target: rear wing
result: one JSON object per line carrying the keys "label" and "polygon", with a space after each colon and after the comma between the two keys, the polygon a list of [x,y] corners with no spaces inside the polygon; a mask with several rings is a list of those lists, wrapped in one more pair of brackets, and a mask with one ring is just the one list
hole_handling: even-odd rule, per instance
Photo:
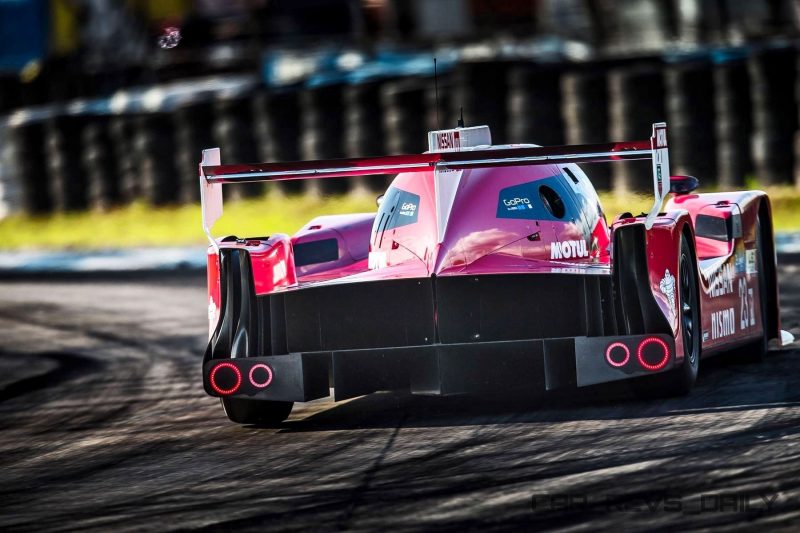
{"label": "rear wing", "polygon": [[432,171],[461,170],[490,167],[622,161],[627,160],[652,160],[654,194],[654,203],[646,218],[645,225],[650,229],[670,188],[666,123],[654,123],[650,140],[622,142],[603,144],[570,145],[546,147],[521,147],[425,153],[416,155],[399,155],[378,157],[272,163],[221,165],[219,148],[204,150],[200,170],[201,199],[204,231],[215,248],[216,243],[211,234],[211,227],[222,214],[222,184],[326,178]]}

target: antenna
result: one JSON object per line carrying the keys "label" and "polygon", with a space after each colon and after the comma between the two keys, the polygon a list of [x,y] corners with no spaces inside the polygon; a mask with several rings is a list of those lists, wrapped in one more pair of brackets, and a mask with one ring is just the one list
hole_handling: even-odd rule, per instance
{"label": "antenna", "polygon": [[434,72],[435,94],[436,120],[437,120],[437,129],[441,129],[439,117],[439,110],[438,87],[438,82],[437,63],[437,59],[438,58],[434,57]]}
{"label": "antenna", "polygon": [[459,118],[457,123],[457,127],[463,128],[465,124],[464,125],[463,111],[463,107],[460,107],[460,118]]}

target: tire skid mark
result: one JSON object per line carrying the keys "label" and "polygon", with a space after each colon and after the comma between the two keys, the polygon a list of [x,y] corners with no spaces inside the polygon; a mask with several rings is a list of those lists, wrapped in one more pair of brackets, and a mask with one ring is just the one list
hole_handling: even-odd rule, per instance
{"label": "tire skid mark", "polygon": [[[81,374],[101,371],[104,366],[101,362],[95,359],[72,353],[56,352],[46,352],[31,354],[14,354],[7,352],[0,352],[0,357],[22,357],[26,358],[37,357],[51,360],[56,363],[56,367],[46,372],[9,383],[0,389],[0,403],[18,396],[49,387],[55,387]],[[4,427],[4,422],[0,421],[0,428]]]}

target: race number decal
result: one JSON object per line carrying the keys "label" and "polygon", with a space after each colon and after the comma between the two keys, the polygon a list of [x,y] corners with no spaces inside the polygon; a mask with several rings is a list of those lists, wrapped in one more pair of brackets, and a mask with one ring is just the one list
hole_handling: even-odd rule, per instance
{"label": "race number decal", "polygon": [[748,287],[747,283],[742,279],[739,280],[738,290],[740,301],[740,328],[743,330],[755,325],[754,297],[752,288]]}

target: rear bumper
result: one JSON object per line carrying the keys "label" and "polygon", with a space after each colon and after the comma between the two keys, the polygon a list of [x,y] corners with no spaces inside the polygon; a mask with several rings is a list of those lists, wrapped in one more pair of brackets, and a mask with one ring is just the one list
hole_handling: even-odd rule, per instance
{"label": "rear bumper", "polygon": [[580,387],[668,371],[676,365],[674,339],[667,334],[599,337],[580,337],[444,344],[298,353],[260,357],[243,357],[228,359],[209,359],[203,366],[204,388],[212,396],[303,402],[327,396],[332,385],[336,401],[381,390],[407,390],[415,394],[448,395],[493,392],[515,389],[537,391]]}

